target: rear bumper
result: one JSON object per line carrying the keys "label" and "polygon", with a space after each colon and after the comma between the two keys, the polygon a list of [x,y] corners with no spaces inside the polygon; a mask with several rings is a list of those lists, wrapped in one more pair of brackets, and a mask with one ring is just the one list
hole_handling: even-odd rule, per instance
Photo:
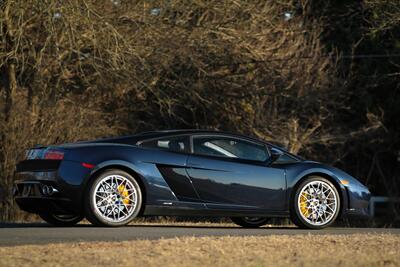
{"label": "rear bumper", "polygon": [[[45,213],[64,214],[68,214],[75,213],[74,206],[72,200],[65,197],[61,195],[58,191],[57,186],[54,182],[47,180],[22,180],[15,182],[13,190],[14,197],[16,202],[21,209],[27,212],[34,213]],[[45,188],[50,188],[48,187],[54,188],[54,192],[50,193],[46,192]]]}
{"label": "rear bumper", "polygon": [[[23,210],[32,213],[41,213],[46,212],[58,214],[83,214],[82,198],[85,187],[83,183],[90,174],[90,170],[85,168],[77,162],[63,160],[59,165],[58,169],[44,170],[36,170],[30,171],[26,169],[17,169],[15,176],[15,180],[13,192],[15,200],[19,207]],[[48,186],[57,189],[51,194],[45,194],[44,187]]]}
{"label": "rear bumper", "polygon": [[15,198],[18,205],[21,209],[27,212],[40,214],[39,213],[65,214],[74,214],[75,210],[71,208],[71,201],[67,199],[48,198],[42,197],[35,197],[37,198],[32,197],[28,198]]}

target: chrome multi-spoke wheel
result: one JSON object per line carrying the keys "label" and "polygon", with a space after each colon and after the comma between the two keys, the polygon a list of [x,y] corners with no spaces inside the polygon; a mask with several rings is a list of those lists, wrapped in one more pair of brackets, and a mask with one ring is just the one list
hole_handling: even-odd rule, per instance
{"label": "chrome multi-spoke wheel", "polygon": [[93,223],[98,225],[113,226],[118,226],[126,224],[134,218],[138,214],[141,203],[141,195],[140,188],[135,179],[125,172],[118,170],[110,170],[97,177],[93,183],[89,195],[89,200],[87,210],[87,218]]}
{"label": "chrome multi-spoke wheel", "polygon": [[120,222],[124,220],[130,216],[135,211],[135,207],[137,203],[137,192],[131,181],[124,177],[120,175],[110,175],[103,178],[97,185],[95,189],[95,194],[93,194],[93,201],[95,204],[95,208],[96,212],[106,220],[112,222]]}
{"label": "chrome multi-spoke wheel", "polygon": [[340,206],[340,197],[334,185],[329,181],[321,177],[314,177],[303,182],[299,187],[296,193],[296,196],[293,201],[296,201],[294,209],[297,216],[294,221],[297,225],[309,228],[322,228],[327,226],[335,220],[338,214]]}
{"label": "chrome multi-spoke wheel", "polygon": [[332,218],[336,212],[337,208],[337,197],[331,186],[326,183],[322,181],[312,181],[305,185],[302,189],[300,194],[298,198],[298,206],[300,210],[300,213],[305,220],[310,223],[314,225],[322,225],[328,223]]}
{"label": "chrome multi-spoke wheel", "polygon": [[243,227],[250,228],[256,228],[266,224],[269,220],[269,218],[263,217],[232,217],[231,220],[236,224]]}

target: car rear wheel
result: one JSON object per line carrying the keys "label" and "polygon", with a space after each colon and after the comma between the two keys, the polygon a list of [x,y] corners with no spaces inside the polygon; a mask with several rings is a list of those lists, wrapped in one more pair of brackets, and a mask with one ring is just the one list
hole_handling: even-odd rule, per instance
{"label": "car rear wheel", "polygon": [[121,170],[114,169],[105,171],[95,178],[90,185],[88,194],[86,196],[85,204],[86,218],[92,223],[99,226],[122,226],[127,224],[137,216],[140,210],[142,202],[142,195],[139,184],[136,181],[131,175]]}
{"label": "car rear wheel", "polygon": [[322,177],[312,176],[301,183],[297,189],[291,204],[291,218],[294,223],[301,228],[316,229],[322,229],[332,224],[339,214],[341,202],[339,194],[335,186],[328,180]]}
{"label": "car rear wheel", "polygon": [[79,215],[59,215],[47,213],[42,213],[38,215],[46,222],[52,225],[57,226],[72,226],[80,222],[83,218],[83,216]]}
{"label": "car rear wheel", "polygon": [[256,228],[265,225],[269,220],[269,218],[263,217],[232,217],[231,220],[236,224],[243,227],[248,228]]}

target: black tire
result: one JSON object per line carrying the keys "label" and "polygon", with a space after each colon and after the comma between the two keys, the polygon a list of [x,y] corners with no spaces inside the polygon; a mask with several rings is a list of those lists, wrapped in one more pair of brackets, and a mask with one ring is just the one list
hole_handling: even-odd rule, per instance
{"label": "black tire", "polygon": [[[88,186],[88,189],[84,199],[85,213],[87,219],[93,224],[97,226],[101,226],[114,227],[123,226],[127,224],[133,220],[139,214],[142,204],[142,194],[141,189],[139,185],[135,179],[128,173],[118,169],[110,169],[101,173],[95,177],[93,179]],[[130,181],[136,191],[137,195],[137,199],[136,204],[131,214],[126,218],[121,221],[115,222],[105,219],[95,207],[96,203],[94,203],[93,196],[95,192],[96,187],[102,180],[111,175],[118,175],[123,177]]]}
{"label": "black tire", "polygon": [[84,217],[85,216],[77,215],[58,215],[47,213],[42,213],[38,215],[46,222],[54,226],[64,227],[73,226],[80,222]]}
{"label": "black tire", "polygon": [[236,224],[245,228],[257,228],[262,226],[266,224],[269,220],[269,218],[263,217],[231,217],[231,220]]}
{"label": "black tire", "polygon": [[[316,176],[311,176],[302,182],[299,185],[296,189],[295,193],[291,199],[290,210],[290,214],[292,222],[296,225],[301,228],[310,229],[322,229],[327,227],[334,223],[340,212],[341,206],[341,198],[334,184],[327,179],[322,177]],[[303,216],[300,209],[299,204],[299,197],[302,190],[305,186],[311,182],[316,182],[314,181],[322,182],[328,185],[331,189],[333,194],[335,194],[337,203],[336,205],[336,209],[331,218],[326,223],[319,225],[313,224],[307,221]]]}

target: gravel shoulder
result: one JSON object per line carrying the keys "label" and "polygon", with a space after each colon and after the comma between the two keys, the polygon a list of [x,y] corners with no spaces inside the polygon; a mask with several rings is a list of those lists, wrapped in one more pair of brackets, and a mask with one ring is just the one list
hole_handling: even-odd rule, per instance
{"label": "gravel shoulder", "polygon": [[209,237],[181,237],[168,239],[123,241],[119,242],[85,242],[56,244],[12,246],[0,247],[0,266],[89,266],[166,266],[280,266],[400,266],[400,235],[384,234],[316,235],[306,234],[302,235],[237,236]]}

